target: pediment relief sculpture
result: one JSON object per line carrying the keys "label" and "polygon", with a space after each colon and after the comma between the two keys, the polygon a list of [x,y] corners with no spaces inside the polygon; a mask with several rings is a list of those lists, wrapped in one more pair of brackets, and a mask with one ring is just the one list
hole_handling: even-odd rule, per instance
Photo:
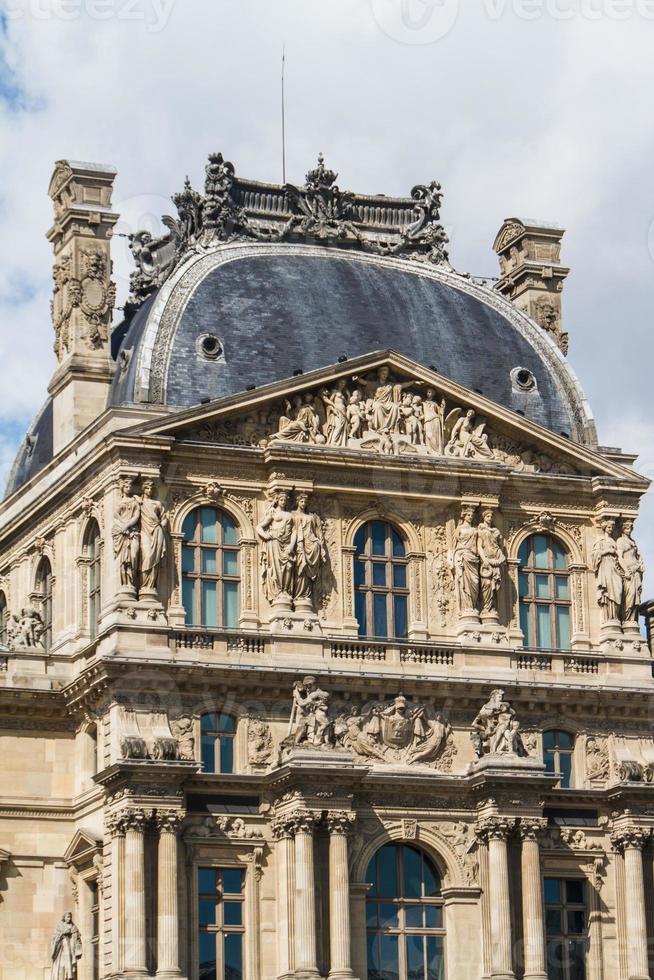
{"label": "pediment relief sculpture", "polygon": [[309,676],[294,684],[292,712],[289,727],[289,735],[282,745],[283,755],[295,748],[346,749],[361,762],[392,765],[435,764],[441,759],[447,761],[443,768],[449,768],[455,750],[451,740],[452,727],[441,713],[435,711],[428,705],[411,702],[401,694],[388,702],[371,702],[363,706],[352,706],[348,711],[334,712],[330,711],[330,694],[320,688],[315,677]]}
{"label": "pediment relief sculpture", "polygon": [[277,443],[373,452],[382,455],[436,457],[502,463],[519,472],[574,473],[574,466],[489,428],[489,420],[471,408],[453,404],[433,387],[418,380],[401,380],[392,374],[388,366],[381,366],[374,374],[339,379],[330,386],[317,386],[278,402],[258,408],[243,418],[232,417],[203,423],[190,434],[192,438],[208,442],[264,448]]}

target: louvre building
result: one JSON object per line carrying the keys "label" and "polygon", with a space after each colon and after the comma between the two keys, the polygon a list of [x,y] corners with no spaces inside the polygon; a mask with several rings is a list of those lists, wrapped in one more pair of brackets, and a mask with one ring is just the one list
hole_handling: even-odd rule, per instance
{"label": "louvre building", "polygon": [[562,311],[561,227],[514,217],[505,220],[494,242],[500,278],[486,282],[456,271],[449,262],[439,183],[417,184],[402,198],[342,191],[321,156],[302,184],[275,185],[242,178],[221,154],[212,154],[201,191],[186,182],[159,238],[140,230],[129,236],[134,268],[123,321],[114,327],[112,167],[59,160],[48,190],[54,206],[52,324],[43,323],[43,342],[53,336],[57,365],[42,406],[18,452],[0,514],[0,968],[1,980],[174,980],[647,980],[654,975],[654,768],[652,650],[641,631],[643,567],[633,526],[647,485],[627,450],[601,445],[587,400],[569,361]]}

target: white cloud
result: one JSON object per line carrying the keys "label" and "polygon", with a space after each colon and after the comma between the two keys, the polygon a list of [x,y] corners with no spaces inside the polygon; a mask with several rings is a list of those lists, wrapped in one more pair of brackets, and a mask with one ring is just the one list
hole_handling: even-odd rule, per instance
{"label": "white cloud", "polygon": [[[646,453],[652,442],[649,404],[654,212],[650,193],[654,131],[644,123],[643,102],[654,85],[654,21],[643,14],[645,0],[620,5],[630,16],[620,21],[610,0],[543,0],[538,18],[526,19],[519,0],[467,3],[444,0],[332,0],[328,9],[314,0],[166,0],[161,30],[152,29],[159,0],[6,0],[7,9],[23,11],[0,31],[0,342],[4,381],[0,390],[0,420],[21,419],[39,407],[53,366],[49,313],[51,251],[44,237],[52,217],[46,190],[54,161],[64,156],[113,163],[119,170],[114,199],[130,227],[143,215],[169,209],[168,196],[181,187],[186,172],[199,185],[207,152],[221,149],[243,174],[277,181],[281,176],[279,86],[281,48],[286,43],[288,173],[299,180],[322,148],[344,188],[405,194],[415,182],[437,177],[445,187],[444,221],[452,228],[452,257],[457,267],[478,274],[496,274],[491,240],[505,215],[522,214],[560,221],[568,228],[563,257],[573,270],[565,289],[565,320],[571,335],[571,360],[586,389],[598,420],[601,440]],[[431,42],[435,16],[449,14],[458,6],[453,24],[433,43],[415,43],[418,33]],[[654,513],[648,504],[638,527],[653,562]],[[128,264],[123,246],[116,253],[121,300],[125,298]],[[576,16],[562,21],[551,10],[573,8]],[[54,15],[62,10],[78,10],[74,18]],[[90,16],[99,8],[109,17]]]}

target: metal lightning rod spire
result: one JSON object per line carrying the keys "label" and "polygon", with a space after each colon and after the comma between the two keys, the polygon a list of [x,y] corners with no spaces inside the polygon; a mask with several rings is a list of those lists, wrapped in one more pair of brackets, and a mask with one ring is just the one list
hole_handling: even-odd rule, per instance
{"label": "metal lightning rod spire", "polygon": [[281,87],[281,115],[282,137],[282,161],[283,183],[284,185],[286,182],[285,171],[285,87],[284,83],[285,63],[285,44],[284,42],[282,53]]}

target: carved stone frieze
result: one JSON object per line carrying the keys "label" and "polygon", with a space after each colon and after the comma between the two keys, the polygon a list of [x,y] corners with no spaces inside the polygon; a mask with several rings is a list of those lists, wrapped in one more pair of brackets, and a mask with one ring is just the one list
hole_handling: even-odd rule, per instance
{"label": "carved stone frieze", "polygon": [[261,839],[264,835],[259,828],[251,826],[241,817],[235,817],[224,815],[213,815],[205,818],[187,818],[185,823],[184,838],[198,837],[203,838],[226,838],[244,840]]}
{"label": "carved stone frieze", "polygon": [[247,725],[248,763],[255,768],[265,768],[271,763],[273,756],[273,740],[269,725],[261,718],[249,716]]}
{"label": "carved stone frieze", "polygon": [[32,606],[22,607],[20,614],[9,615],[6,626],[7,640],[10,650],[35,649],[44,650],[43,639],[45,631],[45,626],[40,612]]}

